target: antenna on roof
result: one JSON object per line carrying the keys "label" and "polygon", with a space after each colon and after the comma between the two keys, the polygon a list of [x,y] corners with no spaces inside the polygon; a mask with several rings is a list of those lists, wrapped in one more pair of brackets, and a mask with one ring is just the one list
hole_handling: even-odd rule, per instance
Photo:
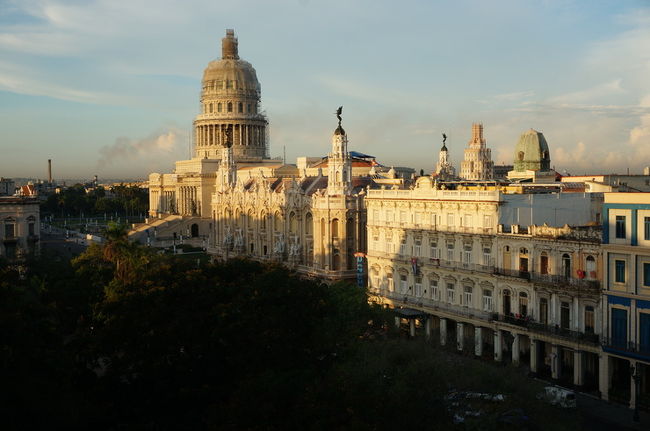
{"label": "antenna on roof", "polygon": [[286,147],[287,146],[283,145],[283,164],[286,164]]}

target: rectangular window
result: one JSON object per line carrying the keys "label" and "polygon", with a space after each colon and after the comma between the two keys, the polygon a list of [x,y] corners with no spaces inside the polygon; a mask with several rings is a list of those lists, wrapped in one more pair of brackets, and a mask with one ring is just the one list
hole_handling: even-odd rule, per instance
{"label": "rectangular window", "polygon": [[616,238],[621,239],[625,239],[626,237],[626,217],[624,216],[616,216]]}
{"label": "rectangular window", "polygon": [[540,323],[545,324],[549,323],[548,322],[548,300],[545,298],[540,298],[539,305],[539,315]]}
{"label": "rectangular window", "polygon": [[378,222],[379,220],[379,211],[377,210],[373,210],[373,220],[374,222]]}
{"label": "rectangular window", "polygon": [[394,280],[392,274],[388,274],[387,279],[387,283],[388,291],[390,292],[394,292]]}
{"label": "rectangular window", "polygon": [[650,240],[650,217],[644,217],[644,240]]}
{"label": "rectangular window", "polygon": [[650,353],[650,313],[639,313],[639,350],[646,354]]}
{"label": "rectangular window", "polygon": [[467,307],[471,306],[472,304],[472,287],[468,286],[464,286],[463,299],[463,305]]}
{"label": "rectangular window", "polygon": [[450,243],[448,243],[447,246],[447,255],[446,260],[449,261],[454,261],[454,244]]}
{"label": "rectangular window", "polygon": [[472,225],[472,216],[468,214],[467,214],[463,216],[463,220],[462,222],[464,227],[471,227]]}
{"label": "rectangular window", "polygon": [[35,224],[33,223],[29,223],[28,228],[28,235],[33,236],[35,235]]}
{"label": "rectangular window", "polygon": [[415,282],[415,294],[417,297],[421,297],[422,295],[422,278],[420,277],[416,277]]}
{"label": "rectangular window", "polygon": [[399,253],[400,255],[404,256],[407,254],[406,247],[406,239],[403,239],[400,244],[400,248]]}
{"label": "rectangular window", "polygon": [[431,226],[435,228],[437,224],[437,215],[435,214],[431,214]]}
{"label": "rectangular window", "polygon": [[643,263],[643,285],[646,286],[650,286],[650,263]]}
{"label": "rectangular window", "polygon": [[620,283],[625,283],[626,277],[625,271],[626,269],[625,261],[623,260],[615,260],[615,282]]}
{"label": "rectangular window", "polygon": [[585,315],[584,319],[585,323],[585,328],[584,328],[586,333],[594,333],[595,322],[594,315],[594,308],[591,306],[586,306],[585,309]]}
{"label": "rectangular window", "polygon": [[400,274],[400,293],[405,294],[408,292],[408,287],[407,276],[402,274],[401,276]]}
{"label": "rectangular window", "polygon": [[472,259],[472,251],[466,247],[463,252],[463,262],[464,266],[468,267],[470,263],[471,265]]}
{"label": "rectangular window", "polygon": [[447,225],[450,226],[454,226],[454,214],[449,213],[448,215],[447,213]]}
{"label": "rectangular window", "polygon": [[402,223],[406,222],[406,212],[404,211],[400,211],[400,222]]}
{"label": "rectangular window", "polygon": [[612,308],[611,311],[611,331],[612,344],[619,347],[623,348],[627,348],[627,311],[622,309]]}
{"label": "rectangular window", "polygon": [[430,285],[431,295],[432,299],[438,301],[440,298],[438,286],[438,281],[436,280],[432,280],[430,281]]}
{"label": "rectangular window", "polygon": [[414,246],[414,256],[418,257],[421,256],[421,242],[417,240]]}
{"label": "rectangular window", "polygon": [[492,265],[491,250],[490,248],[483,248],[483,259],[482,264],[485,266],[490,266]]}
{"label": "rectangular window", "polygon": [[491,228],[492,226],[492,217],[488,215],[484,215],[483,220],[483,227],[486,228]]}
{"label": "rectangular window", "polygon": [[455,300],[455,291],[454,284],[452,283],[448,283],[447,286],[447,301],[449,304],[453,304]]}
{"label": "rectangular window", "polygon": [[430,258],[435,259],[439,259],[439,250],[436,242],[431,242],[430,245]]}
{"label": "rectangular window", "polygon": [[493,310],[492,299],[492,291],[488,290],[483,290],[483,310],[486,311],[490,312]]}
{"label": "rectangular window", "polygon": [[560,324],[560,327],[567,330],[570,329],[570,304],[567,302],[561,302]]}
{"label": "rectangular window", "polygon": [[5,223],[4,236],[5,239],[14,238],[15,236],[15,224],[13,223]]}

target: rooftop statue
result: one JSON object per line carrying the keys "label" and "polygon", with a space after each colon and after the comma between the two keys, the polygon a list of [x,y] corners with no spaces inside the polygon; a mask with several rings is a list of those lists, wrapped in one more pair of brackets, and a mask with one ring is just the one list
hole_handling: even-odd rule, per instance
{"label": "rooftop statue", "polygon": [[338,121],[339,128],[341,125],[342,118],[341,116],[343,107],[341,106],[337,109],[336,114]]}

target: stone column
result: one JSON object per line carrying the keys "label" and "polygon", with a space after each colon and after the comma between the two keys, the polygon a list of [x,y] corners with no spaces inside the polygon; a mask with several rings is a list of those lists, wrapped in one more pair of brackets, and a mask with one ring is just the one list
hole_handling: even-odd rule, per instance
{"label": "stone column", "polygon": [[411,337],[414,338],[415,336],[415,331],[416,327],[415,322],[415,318],[411,318],[410,320],[409,318],[409,332]]}
{"label": "stone column", "polygon": [[571,327],[574,331],[579,331],[580,323],[580,318],[581,318],[579,310],[579,304],[578,297],[574,297],[573,300],[573,321]]}
{"label": "stone column", "polygon": [[443,318],[440,318],[440,343],[441,347],[446,345],[447,333],[447,319]]}
{"label": "stone column", "polygon": [[431,335],[431,316],[427,315],[427,316],[425,319],[425,331],[426,339],[429,340]]}
{"label": "stone column", "polygon": [[631,372],[630,373],[630,406],[629,404],[630,409],[634,409],[636,405],[636,384],[632,372],[633,369],[636,374],[639,370],[638,369],[639,366],[637,361],[630,360],[630,364],[629,364]]}
{"label": "stone column", "polygon": [[519,365],[520,357],[520,338],[519,334],[513,334],[514,340],[513,338],[512,347],[512,363],[515,365]]}
{"label": "stone column", "polygon": [[553,344],[551,348],[551,364],[552,378],[555,379],[559,379],[560,375],[560,371],[559,352],[558,345],[554,344]]}
{"label": "stone column", "polygon": [[457,323],[456,334],[457,348],[460,352],[464,350],[464,324],[460,322]]}
{"label": "stone column", "polygon": [[395,326],[398,330],[400,327],[400,319],[399,317],[395,317]]}
{"label": "stone column", "polygon": [[575,386],[582,386],[584,383],[584,352],[575,349],[574,354],[574,363],[573,382]]}
{"label": "stone column", "polygon": [[494,332],[494,360],[500,362],[502,359],[502,334],[500,330],[498,329],[497,328]]}
{"label": "stone column", "polygon": [[533,373],[537,373],[538,371],[538,341],[531,338],[530,343],[530,372]]}
{"label": "stone column", "polygon": [[482,328],[480,327],[475,327],[474,345],[475,349],[475,355],[480,357],[481,355],[482,357],[483,349]]}

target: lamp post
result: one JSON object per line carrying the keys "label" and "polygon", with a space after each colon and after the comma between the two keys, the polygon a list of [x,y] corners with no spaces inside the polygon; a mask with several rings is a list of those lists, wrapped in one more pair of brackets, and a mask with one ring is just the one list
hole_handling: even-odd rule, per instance
{"label": "lamp post", "polygon": [[640,420],[638,405],[639,405],[639,389],[641,377],[639,372],[638,365],[630,365],[630,370],[631,376],[634,382],[634,389],[633,387],[635,398],[634,396],[635,402],[633,416],[633,421],[638,423]]}

